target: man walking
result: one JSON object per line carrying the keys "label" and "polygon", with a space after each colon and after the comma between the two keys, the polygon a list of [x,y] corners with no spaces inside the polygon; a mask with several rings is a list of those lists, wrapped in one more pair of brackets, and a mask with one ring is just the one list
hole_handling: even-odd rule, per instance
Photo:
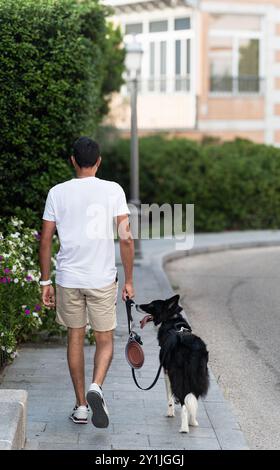
{"label": "man walking", "polygon": [[[107,427],[109,423],[108,412],[101,388],[112,360],[114,330],[116,325],[117,271],[115,266],[114,223],[116,224],[120,238],[120,250],[125,276],[125,282],[122,292],[123,300],[134,297],[133,274],[134,246],[129,227],[128,209],[124,192],[119,184],[97,178],[96,174],[101,163],[100,149],[97,143],[86,137],[81,137],[74,144],[71,159],[77,177],[55,186],[49,191],[43,216],[43,222],[40,245],[40,257],[42,300],[47,307],[56,307],[56,321],[68,328],[68,336],[67,359],[76,397],[76,404],[70,417],[74,423],[87,423],[90,404],[92,411],[92,423],[99,428]],[[88,319],[95,333],[96,345],[92,383],[85,397],[84,339]],[[60,246],[56,262],[56,294],[50,279],[50,273],[52,238],[57,228]]]}

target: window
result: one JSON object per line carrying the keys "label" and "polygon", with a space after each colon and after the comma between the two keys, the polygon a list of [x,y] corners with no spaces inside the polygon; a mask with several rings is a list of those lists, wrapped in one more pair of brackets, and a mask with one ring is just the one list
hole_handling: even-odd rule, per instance
{"label": "window", "polygon": [[168,21],[154,21],[149,23],[149,29],[150,33],[152,33],[163,32],[168,31]]}
{"label": "window", "polygon": [[150,74],[149,87],[149,91],[154,91],[155,87],[155,43],[153,42],[151,43],[150,44]]}
{"label": "window", "polygon": [[142,23],[136,23],[134,24],[126,24],[125,29],[125,34],[128,35],[128,34],[133,35],[142,34],[143,30],[143,26]]}
{"label": "window", "polygon": [[225,15],[212,15],[210,22],[211,28],[209,43],[210,79],[210,91],[218,93],[260,93],[262,81],[260,70],[261,32],[261,18],[257,16]]}
{"label": "window", "polygon": [[157,42],[150,42],[150,68],[149,91],[165,92],[167,84],[166,82],[167,66],[167,41],[159,41]]}
{"label": "window", "polygon": [[126,34],[141,34],[139,41],[143,43],[144,54],[142,63],[140,88],[142,94],[149,93],[189,93],[191,89],[192,65],[192,40],[194,33],[192,30],[192,17],[187,14],[178,15],[170,18],[170,13],[166,14],[162,10],[162,16],[154,17],[150,15],[138,23],[137,20],[125,23],[125,30]]}
{"label": "window", "polygon": [[191,28],[191,22],[189,17],[185,18],[179,18],[175,19],[175,30],[187,30]]}
{"label": "window", "polygon": [[166,90],[166,86],[167,58],[167,45],[165,41],[161,41],[160,44],[160,90],[161,92],[165,92]]}
{"label": "window", "polygon": [[233,72],[232,68],[233,64],[233,43],[232,39],[228,38],[222,38],[216,37],[210,39],[210,65],[211,87],[211,91],[224,92],[231,92],[233,89]]}
{"label": "window", "polygon": [[259,40],[255,39],[243,39],[239,41],[239,52],[238,75],[239,79],[238,88],[240,92],[259,92]]}
{"label": "window", "polygon": [[184,40],[175,40],[175,76],[176,74],[175,83],[175,91],[190,91],[190,83],[191,61],[191,39],[186,39]]}

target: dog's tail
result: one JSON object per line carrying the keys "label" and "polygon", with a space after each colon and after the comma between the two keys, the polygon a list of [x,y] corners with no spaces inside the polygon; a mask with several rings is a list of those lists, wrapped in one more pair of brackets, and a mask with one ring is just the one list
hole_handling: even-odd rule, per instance
{"label": "dog's tail", "polygon": [[192,392],[197,398],[201,396],[203,397],[207,394],[209,386],[209,376],[207,364],[208,364],[208,351],[203,346],[197,351],[193,349],[189,362],[185,364],[185,373],[188,374],[190,386]]}

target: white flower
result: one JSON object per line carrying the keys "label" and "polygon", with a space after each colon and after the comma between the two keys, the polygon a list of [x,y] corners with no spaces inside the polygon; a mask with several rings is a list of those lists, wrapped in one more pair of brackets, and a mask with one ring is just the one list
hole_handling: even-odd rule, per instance
{"label": "white flower", "polygon": [[9,348],[6,350],[8,354],[11,354],[12,350],[13,349]]}
{"label": "white flower", "polygon": [[22,305],[22,307],[24,310],[27,306],[28,305]]}
{"label": "white flower", "polygon": [[19,238],[20,237],[20,233],[18,232],[14,232],[16,233],[12,233],[11,236],[10,234],[11,238]]}
{"label": "white flower", "polygon": [[15,282],[17,284],[19,281],[18,277],[17,279],[16,277],[14,280],[14,284]]}
{"label": "white flower", "polygon": [[3,331],[0,335],[2,338],[4,336],[4,332]]}
{"label": "white flower", "polygon": [[1,350],[4,351],[6,351],[6,348],[3,346],[1,346]]}
{"label": "white flower", "polygon": [[19,221],[17,219],[13,218],[11,220],[12,225],[16,227],[19,225]]}
{"label": "white flower", "polygon": [[34,262],[32,261],[31,260],[29,264],[32,266],[34,265]]}
{"label": "white flower", "polygon": [[4,238],[3,234],[2,233],[1,231],[0,234],[0,240],[3,240]]}
{"label": "white flower", "polygon": [[17,352],[13,352],[11,355],[11,356],[14,360],[15,356],[16,358],[18,354],[17,353]]}
{"label": "white flower", "polygon": [[38,318],[39,317],[38,313],[34,311],[32,314],[34,318],[35,317]]}
{"label": "white flower", "polygon": [[28,235],[24,235],[24,238],[27,239],[28,239]]}
{"label": "white flower", "polygon": [[21,286],[24,287],[24,282],[23,283],[22,281]]}
{"label": "white flower", "polygon": [[38,322],[41,326],[42,325],[42,321],[41,318],[38,318]]}
{"label": "white flower", "polygon": [[20,258],[22,260],[26,259],[25,258],[24,255],[21,255]]}
{"label": "white flower", "polygon": [[13,265],[12,270],[14,273],[17,269],[17,266],[15,265]]}

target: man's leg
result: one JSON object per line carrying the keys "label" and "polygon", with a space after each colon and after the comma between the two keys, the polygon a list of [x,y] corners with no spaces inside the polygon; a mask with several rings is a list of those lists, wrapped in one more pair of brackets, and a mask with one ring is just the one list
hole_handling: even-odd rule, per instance
{"label": "man's leg", "polygon": [[85,392],[85,376],[84,353],[84,347],[85,327],[80,328],[68,328],[68,339],[67,356],[69,368],[70,373],[75,391],[76,397],[76,402],[78,406],[86,405]]}
{"label": "man's leg", "polygon": [[97,384],[102,387],[104,381],[108,370],[110,366],[113,356],[113,350],[114,330],[102,332],[95,331],[96,349],[94,358],[94,362],[93,377],[92,382]]}

